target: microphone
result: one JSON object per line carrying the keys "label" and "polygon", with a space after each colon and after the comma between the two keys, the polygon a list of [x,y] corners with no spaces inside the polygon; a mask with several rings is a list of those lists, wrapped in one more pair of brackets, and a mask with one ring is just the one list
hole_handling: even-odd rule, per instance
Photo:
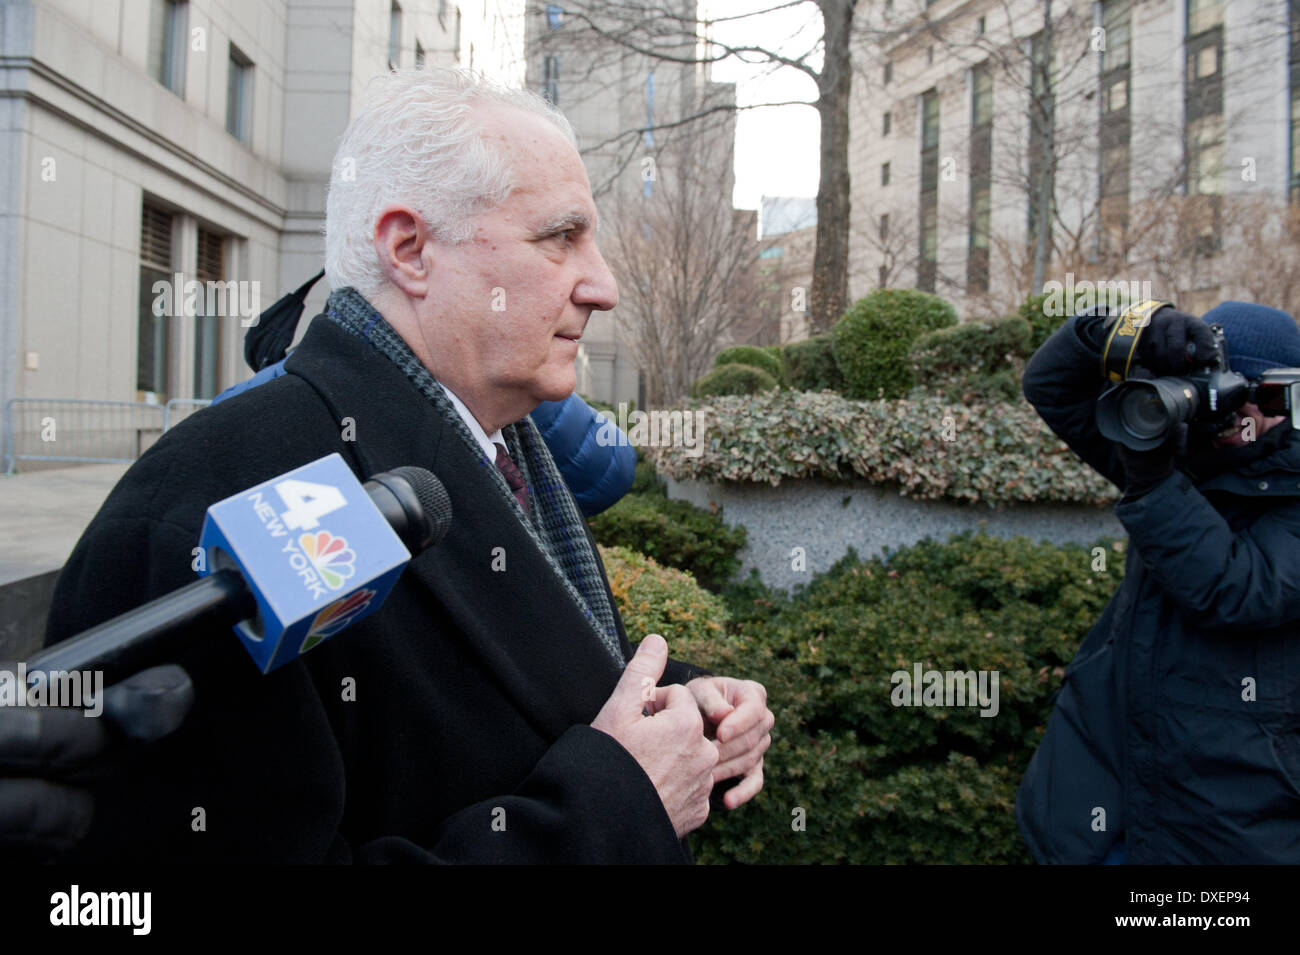
{"label": "microphone", "polygon": [[269,673],[378,609],[411,557],[442,541],[450,527],[453,510],[445,487],[429,470],[406,466],[379,474],[361,484],[337,452],[212,505],[206,513],[196,565],[202,579],[39,652],[25,665],[28,673],[104,669],[108,684],[143,669],[184,643],[185,635],[199,625],[231,625],[262,673]]}

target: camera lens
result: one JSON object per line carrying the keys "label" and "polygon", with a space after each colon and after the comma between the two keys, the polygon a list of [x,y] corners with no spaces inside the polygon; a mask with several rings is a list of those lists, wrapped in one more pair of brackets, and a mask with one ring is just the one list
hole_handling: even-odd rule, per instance
{"label": "camera lens", "polygon": [[1154,388],[1137,387],[1129,389],[1118,404],[1120,422],[1125,431],[1137,438],[1144,439],[1156,438],[1164,434],[1171,424],[1169,413],[1164,402]]}

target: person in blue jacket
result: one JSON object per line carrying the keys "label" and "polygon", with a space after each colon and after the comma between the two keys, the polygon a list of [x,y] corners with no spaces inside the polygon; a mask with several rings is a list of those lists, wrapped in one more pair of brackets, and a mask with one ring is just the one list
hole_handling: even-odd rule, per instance
{"label": "person in blue jacket", "polygon": [[[1043,738],[1018,788],[1016,823],[1039,863],[1220,864],[1300,862],[1300,442],[1289,417],[1266,417],[1254,403],[1242,407],[1233,426],[1217,436],[1194,440],[1183,454],[1172,442],[1150,452],[1133,452],[1103,439],[1096,422],[1096,401],[1105,386],[1100,357],[1114,318],[1074,316],[1030,359],[1023,378],[1024,394],[1045,421],[1082,459],[1124,492],[1114,511],[1130,535],[1124,581],[1067,669]],[[1253,379],[1269,368],[1300,366],[1300,329],[1285,311],[1226,301],[1199,319],[1168,306],[1155,311],[1136,342],[1138,363],[1155,377],[1188,373],[1197,357],[1214,354],[1210,322],[1223,325],[1231,369]]]}
{"label": "person in blue jacket", "polygon": [[[589,518],[611,507],[626,494],[635,478],[636,451],[619,430],[619,440],[612,444],[603,444],[596,438],[606,419],[575,392],[563,401],[542,403],[530,415],[547,445],[584,516]],[[228,388],[212,400],[214,404],[283,375],[286,357],[257,371],[252,378]]]}

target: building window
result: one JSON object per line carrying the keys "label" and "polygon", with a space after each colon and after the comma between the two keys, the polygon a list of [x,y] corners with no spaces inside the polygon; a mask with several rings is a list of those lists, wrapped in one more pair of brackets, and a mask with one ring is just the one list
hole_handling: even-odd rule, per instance
{"label": "building window", "polygon": [[1222,191],[1221,186],[1223,171],[1223,114],[1211,114],[1200,118],[1188,124],[1187,137],[1187,190],[1189,195],[1217,195]]}
{"label": "building window", "polygon": [[1199,194],[1217,195],[1221,190],[1223,154],[1223,81],[1220,67],[1223,49],[1222,4],[1217,0],[1187,0],[1186,77],[1184,112],[1186,121],[1185,146],[1186,193],[1190,195]]}
{"label": "building window", "polygon": [[1105,41],[1105,49],[1102,54],[1102,73],[1129,66],[1131,53],[1130,32],[1130,0],[1104,0],[1102,8],[1102,23]]}
{"label": "building window", "polygon": [[233,43],[229,47],[226,121],[227,132],[246,144],[251,139],[251,123],[253,64]]}
{"label": "building window", "polygon": [[454,39],[455,60],[458,64],[460,61],[460,57],[462,33],[462,14],[460,8],[456,8]]}
{"label": "building window", "polygon": [[880,216],[879,231],[880,240],[883,242],[887,240],[889,232],[890,216],[887,212]]}
{"label": "building window", "polygon": [[919,206],[919,254],[917,288],[933,293],[935,286],[937,255],[937,207],[939,152],[939,98],[936,90],[932,89],[922,94],[921,104],[922,126],[920,164],[921,168]]}
{"label": "building window", "polygon": [[390,69],[398,69],[400,65],[400,59],[402,28],[402,11],[397,1],[393,0],[390,10],[390,26],[388,52],[388,61]]}
{"label": "building window", "polygon": [[[205,293],[196,297],[194,372],[194,398],[212,399],[219,390],[224,317],[235,313],[238,306],[237,292],[233,291],[234,282],[225,287],[225,237],[199,227],[198,236],[196,279],[201,289],[213,288],[207,283],[224,283],[220,286],[227,289],[224,295],[212,296],[215,314],[206,314],[209,296]],[[225,308],[220,307],[224,299]]]}
{"label": "building window", "polygon": [[989,285],[989,246],[991,211],[991,169],[993,101],[993,78],[987,61],[972,70],[972,102],[969,164],[971,170],[968,230],[967,289],[971,292],[987,292]]}
{"label": "building window", "polygon": [[887,61],[884,65],[883,69],[884,75],[884,84],[888,85],[892,81],[893,69],[892,61]]}
{"label": "building window", "polygon": [[986,31],[986,18],[982,16],[978,18],[977,25],[977,35],[983,36]]}
{"label": "building window", "polygon": [[151,13],[148,58],[150,74],[164,86],[184,99],[185,92],[185,77],[188,4],[174,0],[153,0]]}
{"label": "building window", "polygon": [[170,390],[169,345],[169,314],[156,315],[154,305],[158,295],[154,289],[157,282],[174,283],[172,245],[173,217],[171,213],[146,203],[143,207],[141,220],[137,368],[137,389],[164,401]]}
{"label": "building window", "polygon": [[560,67],[560,57],[556,55],[546,55],[544,62],[543,97],[553,105],[558,106],[558,87]]}
{"label": "building window", "polygon": [[891,112],[886,111],[883,115],[882,124],[882,135],[887,136],[891,134],[892,116]]}
{"label": "building window", "polygon": [[421,43],[417,40],[415,43],[415,68],[418,70],[423,70],[425,66],[426,56],[426,52]]}
{"label": "building window", "polygon": [[1187,36],[1195,36],[1213,28],[1222,26],[1223,18],[1223,0],[1187,0]]}
{"label": "building window", "polygon": [[934,48],[932,45],[927,48],[927,65],[932,65],[934,61]]}
{"label": "building window", "polygon": [[560,29],[563,24],[563,11],[560,6],[553,4],[548,4],[546,8],[546,13],[548,28],[550,30],[555,30]]}
{"label": "building window", "polygon": [[891,166],[890,162],[886,162],[881,165],[881,187],[890,185]]}

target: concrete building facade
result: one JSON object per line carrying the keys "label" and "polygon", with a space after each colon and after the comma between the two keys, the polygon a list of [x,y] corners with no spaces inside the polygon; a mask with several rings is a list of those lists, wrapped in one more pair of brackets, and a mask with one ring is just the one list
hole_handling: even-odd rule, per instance
{"label": "concrete building facade", "polygon": [[[372,77],[393,67],[470,66],[520,86],[523,81],[523,0],[78,0],[9,0],[1,5],[0,178],[0,408],[12,398],[145,402],[208,397],[251,374],[241,355],[248,318],[322,268],[325,196],[336,143]],[[213,296],[183,297],[190,281],[218,285]],[[309,317],[329,293],[322,279],[308,301]],[[171,296],[160,306],[158,287]]]}
{"label": "concrete building facade", "polygon": [[1288,197],[1300,192],[1298,166],[1297,4],[1277,0],[1055,0],[1049,55],[1043,3],[1033,0],[900,0],[871,8],[852,101],[852,296],[886,285],[924,288],[954,300],[964,317],[1001,315],[1035,291],[1032,284],[1041,164],[1053,167],[1054,254],[1047,264],[1044,281],[1146,281],[1154,292],[1198,311],[1241,291],[1224,261],[1234,227],[1249,240],[1250,220],[1230,213],[1245,198],[1284,216]]}

